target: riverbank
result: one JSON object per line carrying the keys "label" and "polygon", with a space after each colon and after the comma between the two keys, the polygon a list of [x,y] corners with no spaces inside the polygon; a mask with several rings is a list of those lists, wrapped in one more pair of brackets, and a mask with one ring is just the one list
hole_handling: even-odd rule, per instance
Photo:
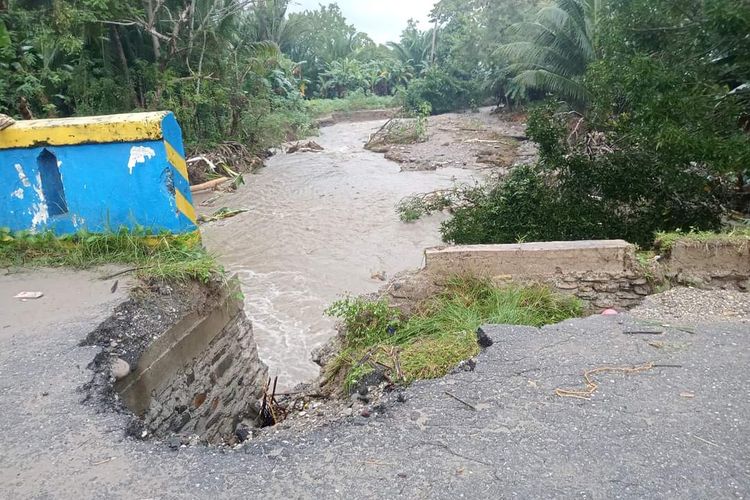
{"label": "riverbank", "polygon": [[414,171],[435,170],[448,167],[467,169],[495,175],[506,173],[515,164],[532,162],[536,155],[535,146],[526,139],[526,127],[524,114],[495,113],[493,108],[485,107],[474,112],[450,113],[427,117],[424,139],[410,144],[389,144],[378,146],[375,150],[384,154],[386,158],[400,164],[403,171]]}
{"label": "riverbank", "polygon": [[278,153],[269,159],[266,167],[247,177],[245,184],[229,194],[209,193],[196,195],[195,202],[199,214],[211,214],[223,207],[249,210],[232,218],[202,225],[204,243],[230,272],[239,274],[246,300],[246,312],[253,321],[261,358],[268,363],[271,375],[279,375],[279,382],[286,390],[317,377],[319,368],[310,360],[310,352],[336,333],[334,321],[324,315],[324,310],[345,293],[359,294],[375,292],[390,277],[401,271],[419,267],[424,248],[440,244],[438,228],[448,215],[436,214],[409,225],[401,223],[394,209],[400,200],[415,193],[450,188],[456,183],[473,183],[477,175],[474,171],[449,167],[430,172],[401,172],[399,165],[363,148],[368,139],[384,122],[377,121],[340,124],[324,128],[315,140],[324,150],[317,152]]}

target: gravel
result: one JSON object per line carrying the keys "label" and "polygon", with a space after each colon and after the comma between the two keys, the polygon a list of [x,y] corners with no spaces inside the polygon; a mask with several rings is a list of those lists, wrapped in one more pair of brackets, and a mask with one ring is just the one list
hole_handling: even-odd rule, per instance
{"label": "gravel", "polygon": [[672,321],[686,323],[740,322],[745,323],[750,322],[750,293],[730,290],[704,290],[693,288],[676,287],[664,292],[646,297],[642,304],[630,311],[635,316],[646,319],[660,321]]}

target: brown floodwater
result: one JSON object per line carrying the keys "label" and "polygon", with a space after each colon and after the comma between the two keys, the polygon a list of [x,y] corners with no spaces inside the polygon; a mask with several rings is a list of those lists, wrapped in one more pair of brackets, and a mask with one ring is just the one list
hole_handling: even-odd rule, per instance
{"label": "brown floodwater", "polygon": [[[204,225],[202,230],[205,243],[229,270],[238,274],[246,297],[246,311],[252,321],[261,359],[269,365],[271,376],[279,375],[279,385],[288,388],[317,376],[318,368],[310,359],[311,351],[335,334],[334,321],[323,312],[334,301],[347,293],[358,294],[374,292],[384,284],[372,275],[383,271],[389,277],[400,271],[417,268],[421,265],[424,248],[441,244],[439,226],[446,216],[438,214],[413,223],[401,223],[394,208],[404,196],[453,186],[454,182],[473,182],[475,173],[466,169],[446,168],[424,172],[401,172],[399,165],[362,148],[369,136],[383,124],[379,122],[337,124],[323,129],[316,141],[326,149],[318,153],[277,154],[269,160],[266,168],[245,177],[246,184],[233,193],[222,196],[211,208],[201,208],[204,213],[222,207],[243,208],[249,211],[233,218]],[[206,200],[196,196],[196,203]]]}

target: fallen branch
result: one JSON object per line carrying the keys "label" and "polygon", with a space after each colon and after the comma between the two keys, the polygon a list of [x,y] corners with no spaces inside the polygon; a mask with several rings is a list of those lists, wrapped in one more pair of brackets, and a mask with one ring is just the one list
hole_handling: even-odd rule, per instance
{"label": "fallen branch", "polygon": [[220,209],[210,216],[204,216],[202,215],[198,217],[198,222],[201,223],[211,222],[233,217],[239,214],[244,213],[248,211],[247,209],[230,209],[226,207]]}
{"label": "fallen branch", "polygon": [[217,189],[220,185],[230,180],[230,179],[226,177],[223,177],[192,186],[191,187],[191,192],[195,193],[213,190]]}

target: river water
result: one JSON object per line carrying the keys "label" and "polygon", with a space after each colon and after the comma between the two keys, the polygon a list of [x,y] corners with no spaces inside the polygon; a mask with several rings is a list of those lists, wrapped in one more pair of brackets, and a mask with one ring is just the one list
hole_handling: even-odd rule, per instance
{"label": "river water", "polygon": [[[267,167],[245,177],[246,184],[233,193],[222,196],[212,208],[200,210],[207,213],[220,207],[245,208],[249,211],[233,218],[204,225],[201,230],[207,247],[218,256],[227,269],[239,275],[245,296],[247,314],[252,320],[260,356],[269,366],[271,375],[279,375],[279,385],[288,388],[317,376],[318,368],[310,359],[311,351],[335,334],[334,321],[324,315],[325,308],[345,293],[358,294],[373,292],[384,284],[372,275],[383,271],[390,277],[397,272],[420,267],[424,248],[441,244],[438,227],[445,216],[440,214],[407,224],[400,221],[394,207],[404,196],[452,186],[456,182],[472,182],[474,173],[466,169],[444,168],[429,172],[401,172],[399,165],[363,148],[365,142],[384,122],[340,123],[323,129],[316,141],[326,149],[317,153],[277,154],[268,161]],[[206,196],[194,200],[199,204]]]}

